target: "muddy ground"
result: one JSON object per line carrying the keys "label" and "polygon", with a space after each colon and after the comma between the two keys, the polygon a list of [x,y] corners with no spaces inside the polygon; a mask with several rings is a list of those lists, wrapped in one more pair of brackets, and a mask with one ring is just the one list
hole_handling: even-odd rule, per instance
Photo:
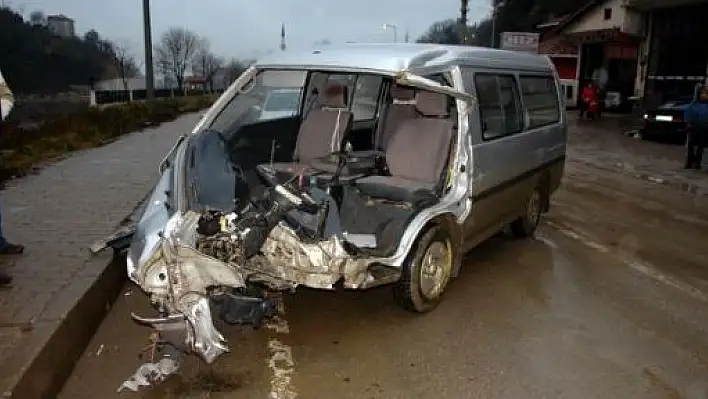
{"label": "muddy ground", "polygon": [[279,325],[257,331],[226,330],[233,352],[210,367],[192,360],[169,382],[136,394],[115,391],[140,363],[136,355],[146,343],[149,331],[129,321],[129,311],[150,311],[145,298],[129,285],[85,353],[60,398],[364,398],[624,398],[667,398],[708,399],[708,172],[682,171],[682,147],[636,140],[623,134],[623,124],[609,117],[601,123],[572,125],[565,180],[535,240],[519,241],[497,236],[468,255],[463,272],[450,286],[443,305],[423,317],[409,314],[394,306],[388,287],[365,292],[333,293],[303,290],[285,299],[285,315]]}

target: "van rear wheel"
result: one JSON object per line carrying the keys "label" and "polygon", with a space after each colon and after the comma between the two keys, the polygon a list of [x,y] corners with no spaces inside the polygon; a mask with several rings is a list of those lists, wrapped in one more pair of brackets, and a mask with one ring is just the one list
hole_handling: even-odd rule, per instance
{"label": "van rear wheel", "polygon": [[404,263],[401,278],[394,288],[394,299],[403,309],[417,313],[423,313],[431,311],[441,302],[443,293],[451,277],[454,259],[454,249],[449,235],[442,227],[436,226],[426,231],[418,240]]}
{"label": "van rear wheel", "polygon": [[519,218],[512,222],[510,227],[513,235],[518,238],[523,238],[532,236],[539,225],[545,199],[544,194],[543,186],[541,185],[536,187],[527,200],[523,214]]}

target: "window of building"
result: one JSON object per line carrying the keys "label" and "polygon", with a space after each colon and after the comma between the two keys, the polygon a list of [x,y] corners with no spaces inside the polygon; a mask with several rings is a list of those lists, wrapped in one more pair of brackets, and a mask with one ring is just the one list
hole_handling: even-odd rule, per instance
{"label": "window of building", "polygon": [[473,76],[477,96],[482,136],[483,140],[491,140],[520,132],[523,128],[523,123],[519,91],[515,78],[511,75],[499,75],[478,73]]}
{"label": "window of building", "polygon": [[612,17],[612,8],[605,8],[604,11],[604,20],[610,20]]}
{"label": "window of building", "polygon": [[539,76],[520,76],[521,93],[528,116],[529,128],[535,128],[559,122],[560,118],[560,104],[557,94],[555,81],[553,77]]}

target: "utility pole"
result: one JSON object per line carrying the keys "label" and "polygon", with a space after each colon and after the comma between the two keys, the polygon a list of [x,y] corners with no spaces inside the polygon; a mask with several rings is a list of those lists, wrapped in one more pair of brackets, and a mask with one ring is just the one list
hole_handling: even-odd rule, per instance
{"label": "utility pole", "polygon": [[145,68],[146,96],[149,103],[155,99],[154,86],[154,76],[152,50],[151,25],[150,16],[150,0],[143,0],[144,37],[145,57]]}
{"label": "utility pole", "polygon": [[469,0],[461,0],[460,16],[459,23],[459,27],[461,39],[462,44],[466,44],[469,42],[467,24],[468,4]]}

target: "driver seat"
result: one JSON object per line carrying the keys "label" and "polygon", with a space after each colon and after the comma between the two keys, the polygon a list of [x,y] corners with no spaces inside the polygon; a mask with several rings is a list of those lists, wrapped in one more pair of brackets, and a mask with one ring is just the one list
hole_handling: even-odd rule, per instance
{"label": "driver seat", "polygon": [[319,108],[310,109],[302,123],[299,130],[294,153],[294,163],[277,163],[272,165],[272,169],[293,174],[300,174],[312,168],[314,163],[334,152],[340,151],[345,137],[352,129],[353,113],[347,109],[348,92],[346,86],[339,84],[328,84],[319,94],[318,102],[323,105]]}
{"label": "driver seat", "polygon": [[390,138],[386,150],[386,161],[390,176],[368,176],[355,181],[361,192],[371,197],[413,203],[428,202],[435,199],[451,149],[456,122],[450,117],[447,95],[423,91],[418,91],[415,108],[421,117],[402,121]]}

